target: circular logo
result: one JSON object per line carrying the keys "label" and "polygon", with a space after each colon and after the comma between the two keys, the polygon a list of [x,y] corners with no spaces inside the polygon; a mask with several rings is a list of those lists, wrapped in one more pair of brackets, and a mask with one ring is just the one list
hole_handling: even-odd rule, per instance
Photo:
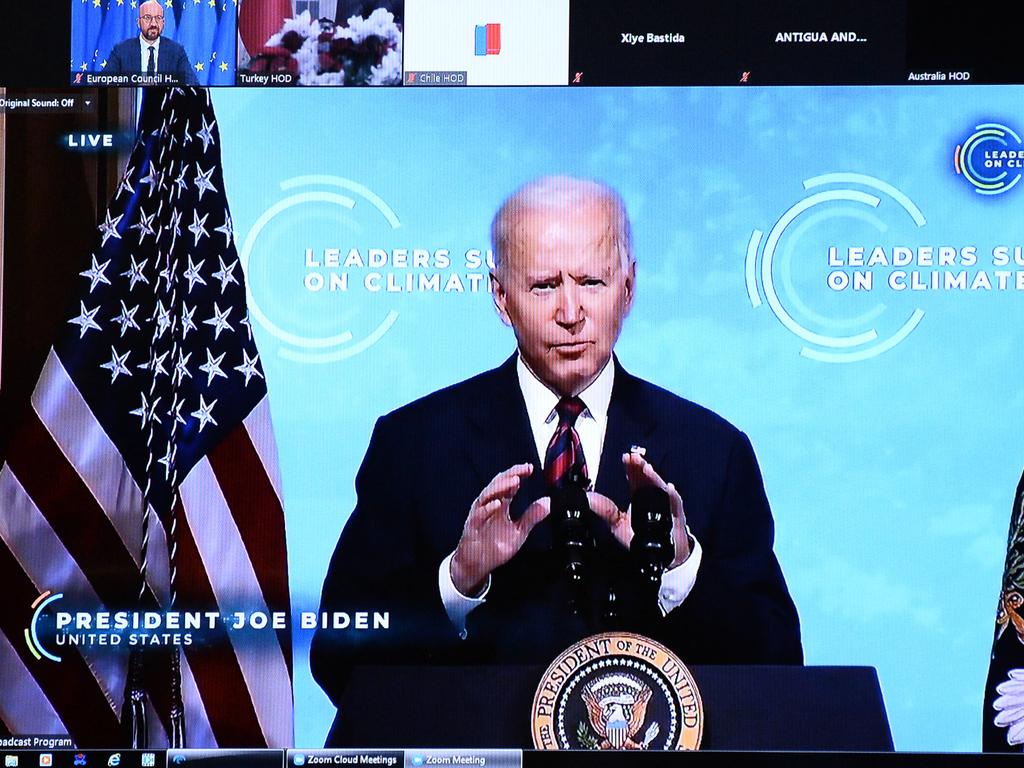
{"label": "circular logo", "polygon": [[[350,330],[321,335],[293,333],[271,318],[272,312],[264,310],[253,291],[251,261],[261,234],[277,218],[293,208],[302,207],[305,215],[309,216],[310,206],[329,206],[335,211],[365,218],[357,223],[361,227],[381,219],[391,231],[402,227],[399,217],[384,200],[367,187],[346,178],[327,175],[310,175],[291,178],[280,183],[281,189],[292,194],[271,206],[260,215],[247,234],[239,252],[239,258],[247,278],[247,304],[249,313],[264,328],[282,343],[279,354],[286,359],[308,363],[330,363],[357,355],[377,343],[398,320],[398,311],[392,310],[358,337]],[[285,321],[293,318],[288,316],[295,313],[294,306],[277,308]],[[320,187],[326,186],[341,189],[342,193],[317,189],[302,189],[309,186]],[[352,221],[342,218],[337,221],[339,226],[353,226]]]}
{"label": "circular logo", "polygon": [[552,662],[538,685],[531,712],[533,743],[537,749],[630,750],[695,750],[699,748],[703,727],[703,706],[693,677],[677,656],[657,642],[636,634],[614,632],[588,637],[567,649]]}
{"label": "circular logo", "polygon": [[[827,363],[853,363],[873,358],[893,348],[904,340],[917,328],[926,313],[916,307],[896,329],[884,335],[877,330],[874,323],[886,309],[885,304],[876,304],[866,311],[852,317],[825,316],[816,312],[799,296],[791,278],[791,251],[812,229],[833,218],[842,217],[866,222],[883,234],[890,226],[874,214],[886,200],[886,208],[897,213],[901,221],[906,214],[915,229],[924,227],[927,221],[918,206],[903,192],[887,182],[865,174],[836,172],[803,180],[803,188],[810,193],[783,213],[767,234],[758,228],[753,231],[748,243],[745,265],[746,290],[753,308],[762,306],[761,292],[772,313],[787,329],[806,343],[800,353],[802,357]],[[839,290],[839,285],[828,282],[832,290]],[[863,330],[849,332],[858,326]]]}
{"label": "circular logo", "polygon": [[963,176],[975,189],[978,194],[995,195],[1007,192],[1020,181],[1024,164],[1024,143],[1019,135],[1009,127],[998,123],[984,123],[976,126],[972,134],[956,147],[954,154],[954,167],[957,174]]}

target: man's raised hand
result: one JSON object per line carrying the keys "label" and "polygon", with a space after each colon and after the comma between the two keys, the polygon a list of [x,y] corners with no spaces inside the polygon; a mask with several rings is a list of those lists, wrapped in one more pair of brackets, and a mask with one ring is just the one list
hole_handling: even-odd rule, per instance
{"label": "man's raised hand", "polygon": [[471,506],[460,540],[451,561],[450,573],[454,587],[464,595],[477,595],[482,589],[488,576],[497,568],[507,562],[520,550],[533,528],[550,513],[550,499],[544,498],[532,503],[518,520],[512,522],[509,511],[512,500],[520,488],[522,480],[533,473],[533,464],[516,464],[495,476],[485,487]]}
{"label": "man's raised hand", "polygon": [[[660,477],[649,462],[641,454],[630,452],[623,455],[622,459],[630,490],[631,496],[639,488],[647,486],[659,488],[668,494],[673,523],[672,534],[675,556],[669,568],[677,567],[689,557],[690,551],[689,541],[686,531],[686,522],[682,499],[674,485],[666,482]],[[588,496],[592,511],[607,523],[611,532],[624,548],[629,548],[633,535],[631,516],[631,510],[620,510],[614,501],[605,496],[591,491]]]}

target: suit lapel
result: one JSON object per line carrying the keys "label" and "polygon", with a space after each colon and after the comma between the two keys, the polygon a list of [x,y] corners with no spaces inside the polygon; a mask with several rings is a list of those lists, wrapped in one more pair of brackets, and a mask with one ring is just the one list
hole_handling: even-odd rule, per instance
{"label": "suit lapel", "polygon": [[649,439],[657,426],[656,415],[649,412],[641,381],[628,373],[619,365],[617,358],[613,358],[615,377],[608,413],[608,420],[595,490],[613,500],[621,509],[625,509],[630,500],[630,494],[621,456],[635,446],[643,446],[646,450],[645,456],[657,470],[667,445],[651,445]]}
{"label": "suit lapel", "polygon": [[169,40],[161,38],[161,49],[157,61],[157,66],[156,71],[159,73],[166,73],[173,70],[168,66],[172,59],[172,53],[171,46],[167,45],[168,41]]}
{"label": "suit lapel", "polygon": [[466,403],[466,411],[473,437],[468,443],[471,451],[468,459],[475,472],[480,490],[498,473],[518,463],[533,462],[534,472],[524,483],[512,504],[511,517],[517,519],[530,503],[545,494],[541,460],[538,456],[516,371],[516,354],[512,356],[498,368],[486,375],[482,395]]}

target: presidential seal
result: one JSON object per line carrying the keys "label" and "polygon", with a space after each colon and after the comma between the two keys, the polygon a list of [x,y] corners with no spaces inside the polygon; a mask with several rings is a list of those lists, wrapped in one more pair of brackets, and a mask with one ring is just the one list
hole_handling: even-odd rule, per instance
{"label": "presidential seal", "polygon": [[636,634],[613,632],[589,637],[570,647],[552,662],[539,683],[532,707],[532,727],[533,743],[537,749],[628,750],[695,750],[699,748],[703,727],[703,706],[693,677],[677,656],[657,642]]}

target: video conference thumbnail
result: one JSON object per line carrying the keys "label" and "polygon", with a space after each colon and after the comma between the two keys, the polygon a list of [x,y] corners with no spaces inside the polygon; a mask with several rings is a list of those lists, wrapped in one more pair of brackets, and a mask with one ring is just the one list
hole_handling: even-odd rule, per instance
{"label": "video conference thumbnail", "polygon": [[151,85],[233,85],[235,81],[235,48],[237,33],[237,0],[83,0],[71,0],[71,82],[75,85],[109,85],[128,86]]}
{"label": "video conference thumbnail", "polygon": [[71,0],[71,84],[85,86],[197,85],[202,86],[240,85],[245,86],[550,85],[566,85],[569,59],[569,0],[552,3],[536,0],[514,4],[452,0],[440,4],[419,0],[154,0]]}
{"label": "video conference thumbnail", "polygon": [[71,82],[75,85],[200,85],[401,85],[404,1],[400,0],[175,0],[71,0]]}

